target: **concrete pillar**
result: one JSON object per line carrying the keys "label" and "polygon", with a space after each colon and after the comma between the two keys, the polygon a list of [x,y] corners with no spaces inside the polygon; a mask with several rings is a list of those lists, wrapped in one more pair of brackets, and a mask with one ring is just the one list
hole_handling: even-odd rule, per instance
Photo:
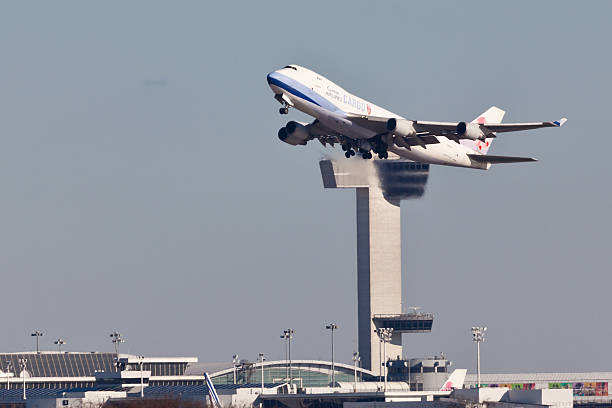
{"label": "concrete pillar", "polygon": [[[401,314],[402,295],[401,274],[401,240],[400,207],[399,202],[391,202],[384,198],[383,193],[377,185],[356,188],[358,303],[358,326],[359,350],[363,367],[371,370],[377,375],[380,371],[384,376],[384,368],[379,370],[382,362],[380,356],[381,344],[371,317],[377,314]],[[387,358],[395,358],[402,355],[401,334],[393,334],[392,341],[386,345]]]}

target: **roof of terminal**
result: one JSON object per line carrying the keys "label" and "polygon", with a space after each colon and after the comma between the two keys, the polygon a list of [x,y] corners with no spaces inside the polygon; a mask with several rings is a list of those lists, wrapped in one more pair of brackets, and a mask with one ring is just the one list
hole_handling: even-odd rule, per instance
{"label": "roof of terminal", "polygon": [[[47,352],[0,353],[0,377],[6,377],[6,372],[13,373],[13,378],[20,377],[21,372],[20,363],[21,358],[26,360],[26,377],[94,377],[96,372],[102,371],[107,372],[113,372],[117,370],[115,364],[117,355],[113,353],[87,352]],[[196,357],[164,357],[160,358],[150,357],[144,357],[143,364],[178,364],[184,367],[188,364],[198,362]],[[137,356],[126,354],[119,354],[119,360],[128,364],[134,364],[140,361]],[[10,368],[6,365],[10,362]]]}
{"label": "roof of terminal", "polygon": [[[199,363],[189,364],[186,369],[184,374],[201,376],[206,371],[211,377],[215,377],[219,375],[227,374],[233,371],[233,366],[231,362],[225,363]],[[292,360],[291,363],[295,369],[322,368],[331,369],[332,363],[328,361],[318,360]],[[284,367],[289,365],[289,360],[276,360],[274,361],[266,361],[263,363],[264,367]],[[352,365],[336,362],[335,361],[334,366],[336,371],[341,371],[352,373],[356,368]],[[252,364],[252,367],[261,367],[261,363],[257,362],[247,362],[245,361],[236,367],[238,370],[246,364]],[[357,367],[357,372],[367,375],[375,375],[372,371],[363,368]]]}

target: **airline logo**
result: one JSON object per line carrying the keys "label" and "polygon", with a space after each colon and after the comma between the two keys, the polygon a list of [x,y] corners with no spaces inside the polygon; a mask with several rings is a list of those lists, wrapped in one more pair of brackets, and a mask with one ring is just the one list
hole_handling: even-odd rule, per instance
{"label": "airline logo", "polygon": [[451,381],[447,381],[441,389],[441,391],[452,391],[454,387],[453,386],[453,382]]}

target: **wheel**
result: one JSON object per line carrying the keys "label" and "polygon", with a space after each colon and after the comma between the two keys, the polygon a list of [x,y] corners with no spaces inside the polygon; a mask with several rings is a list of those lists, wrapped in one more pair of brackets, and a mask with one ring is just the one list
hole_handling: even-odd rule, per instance
{"label": "wheel", "polygon": [[384,157],[385,156],[381,153],[378,154],[379,159],[383,159]]}
{"label": "wheel", "polygon": [[341,147],[343,151],[347,151],[348,150],[348,146],[344,144],[342,144]]}
{"label": "wheel", "polygon": [[280,114],[288,114],[288,108],[286,107],[282,108],[280,108],[279,111]]}
{"label": "wheel", "polygon": [[368,153],[363,153],[362,155],[363,159],[368,159],[369,157],[368,158]]}
{"label": "wheel", "polygon": [[352,157],[351,156],[350,152],[348,151],[345,152],[345,157],[348,158]]}
{"label": "wheel", "polygon": [[385,151],[383,155],[384,160],[385,159],[388,159],[389,156],[387,151]]}
{"label": "wheel", "polygon": [[351,156],[355,156],[355,154],[356,154],[354,150],[351,150],[349,151]]}

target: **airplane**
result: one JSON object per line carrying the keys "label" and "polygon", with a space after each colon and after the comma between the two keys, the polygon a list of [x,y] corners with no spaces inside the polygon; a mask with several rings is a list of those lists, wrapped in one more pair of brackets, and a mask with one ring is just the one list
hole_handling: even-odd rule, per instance
{"label": "airplane", "polygon": [[284,106],[278,112],[286,115],[292,107],[315,118],[312,123],[290,121],[277,132],[280,140],[291,145],[306,145],[309,140],[318,139],[324,146],[339,143],[347,158],[355,156],[357,151],[364,159],[371,159],[375,153],[379,159],[387,159],[390,151],[403,158],[424,163],[482,169],[489,169],[493,164],[537,161],[533,158],[489,155],[488,150],[498,133],[518,131],[548,127],[561,127],[568,119],[564,118],[550,122],[520,123],[501,123],[506,112],[494,105],[470,122],[437,122],[406,119],[352,94],[318,73],[297,65],[289,65],[267,74],[267,81],[277,101]]}

